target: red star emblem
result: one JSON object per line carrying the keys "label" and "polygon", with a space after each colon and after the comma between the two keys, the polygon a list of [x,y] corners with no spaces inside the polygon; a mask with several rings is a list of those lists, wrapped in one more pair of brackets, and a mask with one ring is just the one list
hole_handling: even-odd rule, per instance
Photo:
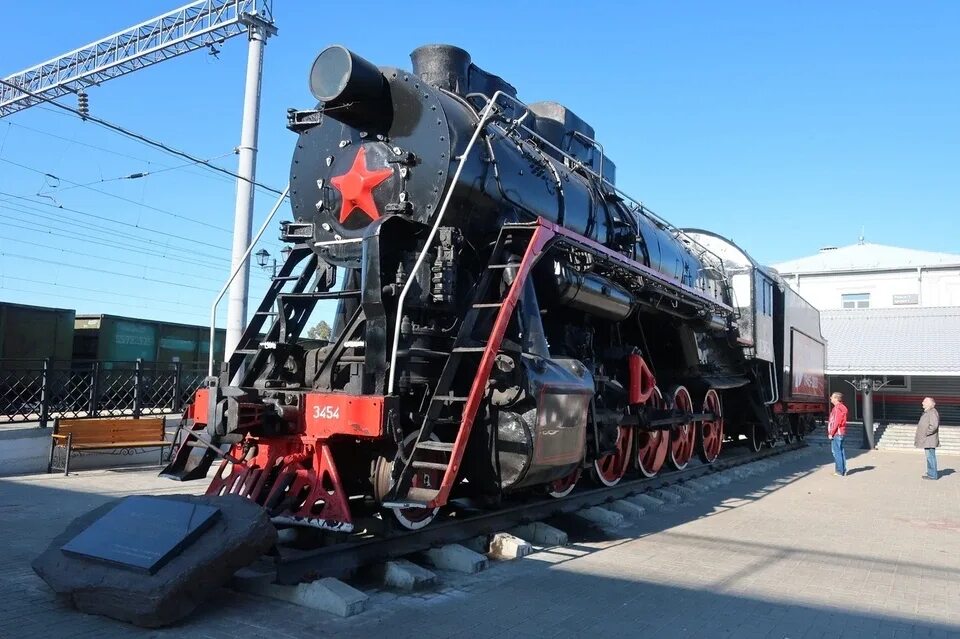
{"label": "red star emblem", "polygon": [[342,198],[342,205],[339,220],[341,224],[347,219],[354,209],[360,209],[373,221],[380,217],[372,192],[374,188],[392,175],[392,169],[387,168],[371,171],[367,168],[365,157],[365,148],[361,146],[351,167],[345,174],[331,179],[331,184],[340,191]]}

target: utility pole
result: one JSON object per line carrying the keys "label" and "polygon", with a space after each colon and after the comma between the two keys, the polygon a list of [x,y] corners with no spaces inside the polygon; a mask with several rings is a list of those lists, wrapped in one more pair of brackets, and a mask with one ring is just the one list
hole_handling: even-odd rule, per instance
{"label": "utility pole", "polygon": [[[277,32],[272,23],[253,12],[242,15],[241,20],[247,27],[248,39],[248,53],[241,138],[239,157],[231,267],[231,273],[241,266],[251,238],[259,116],[263,53],[267,38]],[[242,271],[230,286],[226,330],[225,361],[229,359],[236,348],[246,324],[250,265],[248,260],[243,266]]]}

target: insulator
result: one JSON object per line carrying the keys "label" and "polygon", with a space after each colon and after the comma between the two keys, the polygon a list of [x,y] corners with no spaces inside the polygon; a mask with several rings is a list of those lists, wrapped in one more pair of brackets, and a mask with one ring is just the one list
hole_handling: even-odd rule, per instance
{"label": "insulator", "polygon": [[88,95],[82,90],[77,93],[78,105],[78,110],[82,118],[85,119],[89,114],[89,100]]}

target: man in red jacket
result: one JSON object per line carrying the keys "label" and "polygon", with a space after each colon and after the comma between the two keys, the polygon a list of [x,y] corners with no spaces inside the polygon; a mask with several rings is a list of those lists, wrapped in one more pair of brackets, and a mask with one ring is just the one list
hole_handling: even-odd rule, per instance
{"label": "man in red jacket", "polygon": [[830,398],[833,407],[830,414],[828,426],[828,436],[831,441],[831,447],[835,463],[835,475],[841,476],[845,476],[846,472],[846,464],[845,453],[843,447],[843,443],[846,433],[847,415],[848,411],[846,406],[843,403],[843,395],[839,392],[834,392]]}

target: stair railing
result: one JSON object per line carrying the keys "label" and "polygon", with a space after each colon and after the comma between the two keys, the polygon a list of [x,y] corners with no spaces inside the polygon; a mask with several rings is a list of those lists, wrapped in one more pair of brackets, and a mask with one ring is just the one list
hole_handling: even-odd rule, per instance
{"label": "stair railing", "polygon": [[[216,326],[216,314],[218,305],[235,278],[245,265],[253,248],[257,244],[276,213],[287,196],[290,188],[288,184],[275,202],[268,216],[247,248],[242,258],[231,274],[229,278],[218,293],[211,306],[208,366],[208,376],[214,376],[214,345]],[[229,354],[225,352],[225,361],[229,360]]]}

